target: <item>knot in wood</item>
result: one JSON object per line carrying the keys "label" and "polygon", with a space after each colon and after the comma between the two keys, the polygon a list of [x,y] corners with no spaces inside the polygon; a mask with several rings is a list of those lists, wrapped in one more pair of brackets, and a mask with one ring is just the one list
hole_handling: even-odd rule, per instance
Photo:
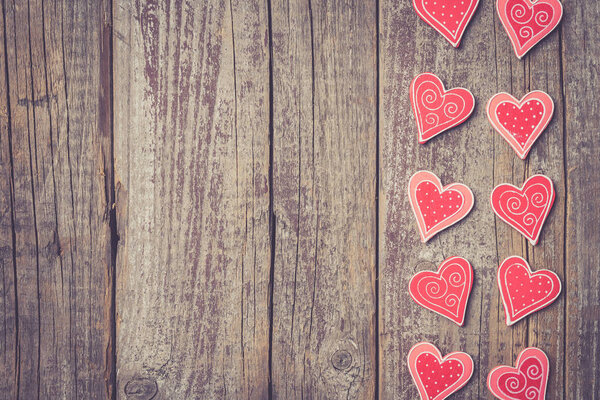
{"label": "knot in wood", "polygon": [[346,350],[338,350],[331,356],[331,362],[334,368],[341,371],[344,371],[351,367],[353,360],[351,353]]}
{"label": "knot in wood", "polygon": [[124,388],[124,392],[128,399],[141,400],[150,400],[154,398],[158,391],[157,383],[154,379],[148,378],[134,378],[127,382]]}

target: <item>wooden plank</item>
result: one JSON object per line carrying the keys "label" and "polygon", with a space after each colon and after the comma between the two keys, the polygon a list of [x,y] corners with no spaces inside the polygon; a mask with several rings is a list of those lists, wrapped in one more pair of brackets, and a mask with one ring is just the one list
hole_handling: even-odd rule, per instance
{"label": "wooden plank", "polygon": [[565,126],[568,133],[565,137],[567,187],[566,218],[566,254],[567,278],[565,282],[566,312],[566,344],[564,383],[565,398],[589,399],[594,400],[600,399],[600,294],[600,256],[598,252],[600,241],[600,229],[597,217],[600,206],[600,158],[600,106],[597,96],[600,86],[598,71],[600,67],[600,33],[596,24],[600,16],[600,4],[577,0],[569,0],[564,3],[566,11],[562,27],[563,39],[563,74],[565,98]]}
{"label": "wooden plank", "polygon": [[112,394],[112,344],[111,331],[112,287],[112,257],[110,215],[112,200],[112,188],[110,68],[110,2],[93,0],[78,2],[33,0],[29,2],[9,0],[2,2],[0,66],[0,136],[2,180],[0,191],[0,266],[2,270],[0,297],[3,318],[0,327],[0,397],[8,399],[61,398],[110,398]]}
{"label": "wooden plank", "polygon": [[116,0],[114,4],[115,116],[115,172],[119,242],[117,262],[117,336],[118,398],[161,399],[196,398],[266,398],[268,394],[270,238],[269,229],[269,70],[268,11],[266,1],[135,1]]}
{"label": "wooden plank", "polygon": [[[553,365],[548,394],[549,398],[562,398],[562,373],[564,332],[555,328],[563,322],[564,303],[562,299],[545,311],[511,327],[507,327],[496,283],[496,268],[506,256],[519,255],[528,258],[534,269],[545,268],[555,270],[564,278],[564,195],[562,105],[559,40],[556,33],[520,61],[514,55],[506,35],[496,15],[493,2],[481,2],[459,49],[455,49],[416,16],[410,4],[382,0],[380,7],[381,54],[380,75],[381,117],[380,266],[380,398],[412,398],[417,394],[405,363],[407,351],[420,340],[432,341],[445,353],[461,349],[474,357],[475,372],[471,382],[461,391],[461,399],[493,398],[486,389],[486,378],[491,368],[499,364],[512,364],[521,350],[530,345],[539,346],[547,352]],[[420,243],[406,192],[407,179],[418,169],[428,169],[439,175],[444,183],[463,182],[474,191],[476,207],[464,221],[442,233],[425,245]],[[538,141],[526,162],[521,161],[489,125],[485,113],[485,105],[491,96],[500,91],[507,91],[518,97],[533,89],[545,90],[554,98],[558,111],[550,127]],[[477,103],[475,112],[467,123],[434,139],[426,145],[417,145],[415,124],[409,102],[408,89],[412,78],[422,72],[436,72],[445,82],[447,87],[465,86],[473,92]],[[520,186],[526,176],[542,172],[552,178],[558,191],[554,210],[546,224],[541,242],[533,249],[520,235],[495,217],[489,206],[489,196],[494,185],[506,181]],[[472,263],[475,273],[475,282],[468,306],[466,323],[462,328],[416,305],[407,294],[408,281],[416,271],[436,268],[443,259],[454,255],[464,256]]]}
{"label": "wooden plank", "polygon": [[275,217],[272,359],[273,399],[314,398],[374,398],[376,369],[375,268],[376,222],[375,184],[376,180],[376,73],[376,1],[291,1],[273,0],[272,4],[273,72],[273,206]]}

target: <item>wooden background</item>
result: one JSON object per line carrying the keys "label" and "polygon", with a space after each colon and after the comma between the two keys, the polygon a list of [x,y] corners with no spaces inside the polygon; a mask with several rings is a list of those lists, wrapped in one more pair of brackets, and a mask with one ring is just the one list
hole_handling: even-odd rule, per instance
{"label": "wooden background", "polygon": [[[600,1],[564,0],[565,15],[560,27],[520,61],[516,58],[490,0],[482,0],[458,51],[417,17],[409,0],[1,0],[0,36],[0,399],[413,399],[418,396],[405,363],[407,352],[418,340],[432,341],[445,353],[462,349],[475,358],[475,375],[454,399],[491,399],[485,383],[488,371],[498,364],[512,364],[524,346],[538,346],[549,354],[551,368],[547,399],[600,400],[600,100]],[[475,192],[476,207],[464,221],[421,245],[405,191],[408,178],[418,169],[430,169],[447,182],[465,182]],[[440,75],[448,87],[467,86],[478,101],[474,114],[463,126],[418,146],[407,94],[411,78],[425,70]],[[556,102],[555,118],[523,162],[488,124],[483,106],[493,94],[504,90],[518,97],[533,89],[546,90]],[[511,254],[526,257],[533,267],[555,270],[563,281],[563,293],[551,307],[507,328],[494,274],[500,261]],[[557,198],[538,245],[532,248],[522,236],[494,217],[487,200],[492,187],[504,181],[519,185],[535,172],[549,175],[556,185]],[[415,271],[435,268],[445,257],[465,256],[475,268],[475,282],[463,328],[416,305],[407,294],[408,281]]]}

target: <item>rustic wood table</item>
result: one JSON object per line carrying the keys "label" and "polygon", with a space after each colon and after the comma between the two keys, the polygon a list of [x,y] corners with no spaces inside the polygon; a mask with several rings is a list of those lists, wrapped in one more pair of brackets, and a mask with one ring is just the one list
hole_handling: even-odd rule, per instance
{"label": "rustic wood table", "polygon": [[[551,359],[547,399],[598,400],[600,395],[600,1],[563,0],[565,14],[560,26],[520,61],[515,56],[491,0],[482,0],[459,49],[455,49],[417,16],[408,0],[1,0],[0,57],[0,399],[415,399],[418,395],[406,365],[407,351],[420,340],[431,341],[444,353],[462,350],[475,359],[475,375],[455,399],[493,399],[486,387],[486,374],[498,364],[513,364],[518,353],[527,346],[541,347]],[[430,169],[445,182],[465,182],[475,193],[475,208],[466,219],[422,245],[405,190],[409,177],[419,169]],[[412,77],[426,70],[440,75],[448,87],[467,86],[476,97],[476,110],[467,123],[419,146],[407,91]],[[506,91],[518,98],[534,88],[548,92],[557,106],[552,122],[523,162],[493,129],[485,117],[485,103],[495,92]],[[406,290],[415,271],[435,268],[446,257],[457,254],[470,260],[476,277],[463,328],[413,303]],[[492,188],[503,181],[519,185],[533,173],[545,173],[556,183],[557,199],[536,247],[493,215],[488,199]],[[534,269],[547,268],[560,275],[564,291],[553,305],[508,328],[495,278],[498,264],[509,255],[524,256]]]}

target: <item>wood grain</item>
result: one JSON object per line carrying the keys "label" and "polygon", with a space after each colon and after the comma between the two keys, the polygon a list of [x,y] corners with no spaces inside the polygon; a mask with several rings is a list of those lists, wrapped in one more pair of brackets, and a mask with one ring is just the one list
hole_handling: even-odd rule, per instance
{"label": "wood grain", "polygon": [[596,94],[600,88],[600,78],[597,73],[600,68],[600,32],[597,28],[597,22],[600,17],[600,4],[576,0],[570,0],[564,4],[567,9],[562,27],[563,41],[563,89],[565,97],[564,119],[566,132],[565,138],[566,206],[566,221],[565,228],[566,250],[565,258],[567,275],[565,281],[564,296],[566,300],[565,326],[566,330],[566,348],[564,368],[564,398],[600,399],[600,293],[600,256],[598,250],[600,242],[600,228],[598,222],[598,211],[600,207],[600,106]]}
{"label": "wood grain", "polygon": [[111,229],[110,222],[112,195],[110,44],[110,1],[17,1],[7,0],[2,2],[0,66],[0,137],[2,178],[0,185],[0,264],[2,280],[0,299],[3,318],[0,327],[0,399],[110,398],[112,394],[113,355],[112,350],[111,319],[113,282]]}
{"label": "wood grain", "polygon": [[[242,399],[412,399],[418,395],[405,363],[408,351],[417,341],[431,341],[445,353],[461,349],[475,359],[474,377],[455,397],[463,399],[493,399],[486,386],[487,373],[498,364],[513,364],[521,349],[537,345],[549,355],[551,368],[547,399],[600,399],[600,230],[597,219],[600,204],[600,112],[597,94],[600,90],[600,3],[580,0],[565,0],[562,24],[520,61],[516,58],[491,1],[482,1],[457,50],[417,16],[410,1],[382,0],[82,0],[1,0],[0,31],[0,399]],[[446,183],[463,182],[475,192],[475,206],[469,217],[422,245],[405,191],[410,176],[419,169],[430,169]],[[421,71],[438,74],[448,87],[465,86],[476,96],[476,111],[466,123],[419,146],[408,94],[409,82]],[[554,118],[523,162],[487,122],[484,106],[492,95],[503,90],[519,97],[534,89],[547,91],[555,102]],[[408,295],[408,282],[415,272],[434,268],[453,254],[469,259],[476,274],[463,328],[415,304]],[[512,255],[524,256],[535,270],[547,267],[561,277],[564,291],[553,305],[507,328],[495,274],[500,261]],[[558,195],[537,246],[531,246],[519,233],[495,217],[489,205],[490,191],[501,182],[518,185],[537,172],[552,178]]]}
{"label": "wood grain", "polygon": [[375,390],[375,264],[376,212],[375,193],[376,171],[376,9],[374,0],[351,3],[343,1],[278,1],[272,1],[273,66],[273,205],[276,223],[274,250],[272,377],[273,381],[273,398],[284,399],[316,398],[333,399],[338,398],[361,399],[373,398]]}
{"label": "wood grain", "polygon": [[115,161],[118,230],[120,238],[117,263],[118,398],[155,399],[267,398],[268,394],[270,238],[269,225],[269,59],[268,10],[266,1],[118,1],[114,6],[115,66]]}

